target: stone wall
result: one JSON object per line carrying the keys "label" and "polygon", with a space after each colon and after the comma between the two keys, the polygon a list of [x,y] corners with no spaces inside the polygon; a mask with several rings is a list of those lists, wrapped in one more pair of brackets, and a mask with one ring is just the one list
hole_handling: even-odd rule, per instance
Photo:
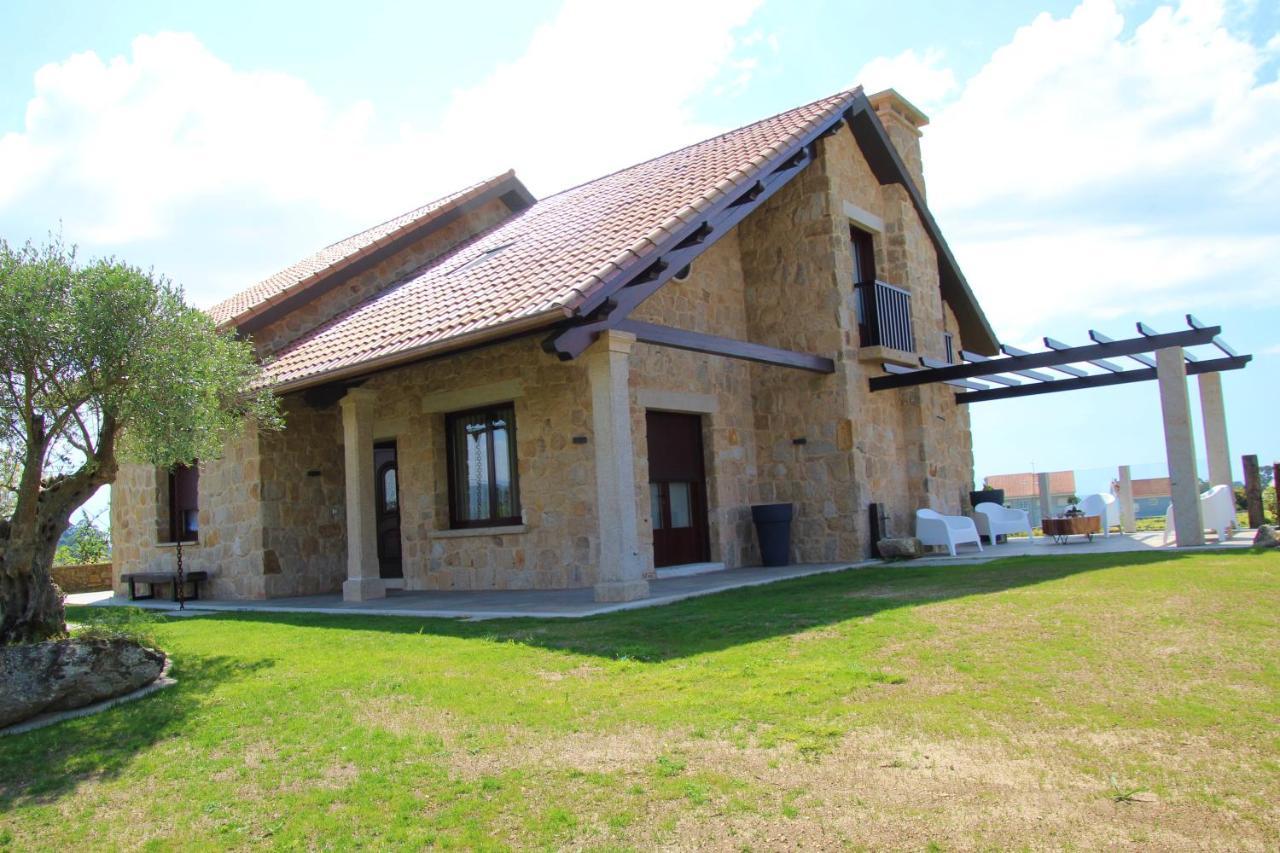
{"label": "stone wall", "polygon": [[[652,567],[652,521],[650,511],[645,413],[648,409],[689,412],[702,415],[711,560],[731,568],[758,562],[758,552],[750,519],[751,484],[757,476],[750,366],[747,362],[637,343],[632,359],[631,379],[637,494],[641,515],[639,526],[641,548]],[[737,228],[716,242],[692,267],[688,280],[669,282],[632,314],[635,319],[733,338],[748,339],[747,310]]]}
{"label": "stone wall", "polygon": [[[184,568],[209,572],[208,596],[216,598],[262,598],[266,596],[261,509],[260,451],[257,428],[250,423],[229,442],[221,458],[201,461],[198,491],[200,541],[183,544]],[[127,593],[127,586],[119,580],[122,572],[175,570],[175,546],[167,542],[167,474],[151,465],[123,464],[111,491],[113,585],[119,595]]]}
{"label": "stone wall", "polygon": [[105,563],[53,566],[51,572],[53,581],[66,593],[98,592],[112,589],[112,563]]}
{"label": "stone wall", "polygon": [[[588,587],[595,581],[598,546],[594,505],[595,483],[589,394],[585,368],[579,363],[565,363],[542,351],[539,338],[532,337],[389,371],[371,378],[363,387],[378,393],[375,440],[396,439],[400,479],[402,547],[406,587],[416,589]],[[522,525],[517,531],[450,530],[445,423],[447,413],[500,402],[514,402]]]}

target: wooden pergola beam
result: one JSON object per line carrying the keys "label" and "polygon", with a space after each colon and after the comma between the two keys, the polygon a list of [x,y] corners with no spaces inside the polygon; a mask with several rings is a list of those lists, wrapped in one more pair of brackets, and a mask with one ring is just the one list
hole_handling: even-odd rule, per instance
{"label": "wooden pergola beam", "polygon": [[835,368],[834,361],[830,358],[702,333],[690,331],[625,318],[614,325],[615,330],[633,334],[639,342],[668,347],[826,374],[834,373]]}
{"label": "wooden pergola beam", "polygon": [[[1045,383],[1009,388],[1001,388],[957,393],[955,397],[958,404],[967,404],[991,400],[1006,399],[1026,396],[1157,380],[1157,368],[1141,368],[1118,372],[1088,375],[1084,377],[1056,380]],[[1251,355],[1194,361],[1186,365],[1187,376],[1243,368],[1252,360]]]}
{"label": "wooden pergola beam", "polygon": [[[1098,343],[1061,350],[1057,350],[1013,356],[983,362],[954,365],[904,374],[874,377],[869,380],[871,391],[878,391],[917,386],[950,380],[978,378],[985,374],[1000,373],[1039,368],[1056,368],[1066,364],[1152,351],[1175,346],[1186,347],[1210,343],[1221,331],[1221,327],[1214,326],[1104,343]],[[1044,384],[1043,388],[1060,386],[1062,379]],[[1085,381],[1093,377],[1085,376],[1070,381]]]}

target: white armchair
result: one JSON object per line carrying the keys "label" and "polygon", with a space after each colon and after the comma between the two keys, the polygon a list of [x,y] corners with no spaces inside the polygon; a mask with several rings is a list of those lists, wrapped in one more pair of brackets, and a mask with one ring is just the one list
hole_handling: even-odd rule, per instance
{"label": "white armchair", "polygon": [[991,544],[995,544],[995,536],[1012,533],[1025,532],[1030,539],[1034,539],[1028,513],[1023,510],[1007,508],[995,503],[983,502],[974,507],[973,521],[980,535],[987,536]]}
{"label": "white armchair", "polygon": [[[1200,495],[1200,502],[1202,521],[1205,529],[1217,532],[1219,542],[1226,542],[1230,535],[1229,531],[1235,528],[1237,523],[1234,496],[1231,488],[1225,485],[1217,485]],[[1174,510],[1172,502],[1166,511],[1165,527],[1163,542],[1167,543],[1174,529]]]}
{"label": "white armchair", "polygon": [[1100,517],[1100,531],[1103,536],[1109,536],[1111,527],[1121,525],[1119,503],[1115,496],[1107,493],[1095,493],[1087,496],[1078,504],[1078,508],[1087,516]]}
{"label": "white armchair", "polygon": [[956,544],[971,542],[977,545],[979,552],[983,551],[978,532],[973,520],[962,516],[944,516],[930,509],[919,509],[916,514],[916,536],[925,545],[946,546],[951,556],[956,556]]}

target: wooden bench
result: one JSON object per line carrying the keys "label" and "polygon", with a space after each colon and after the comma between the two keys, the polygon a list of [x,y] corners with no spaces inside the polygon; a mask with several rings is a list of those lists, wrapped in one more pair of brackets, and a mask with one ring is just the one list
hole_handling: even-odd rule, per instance
{"label": "wooden bench", "polygon": [[[121,579],[128,583],[130,600],[147,600],[155,598],[154,586],[158,584],[168,584],[171,588],[173,602],[178,600],[178,585],[176,572],[137,572],[123,574]],[[192,587],[193,594],[187,597],[187,600],[199,600],[199,584],[209,578],[206,571],[192,571],[183,573],[183,581]],[[148,584],[150,594],[144,595],[138,595],[136,589],[138,583]]]}

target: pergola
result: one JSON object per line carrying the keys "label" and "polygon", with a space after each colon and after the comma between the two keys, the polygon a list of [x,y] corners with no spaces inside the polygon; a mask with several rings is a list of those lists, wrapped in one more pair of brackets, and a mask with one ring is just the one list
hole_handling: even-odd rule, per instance
{"label": "pergola", "polygon": [[[1187,314],[1188,329],[1163,334],[1140,322],[1137,336],[1117,341],[1091,329],[1090,344],[1074,346],[1046,337],[1044,351],[1033,353],[1002,345],[1002,356],[993,358],[961,350],[959,364],[920,357],[920,368],[884,362],[885,376],[870,378],[872,392],[941,383],[956,387],[955,403],[964,404],[1155,380],[1159,385],[1177,546],[1204,545],[1193,436],[1186,376],[1198,375],[1210,485],[1231,484],[1230,463],[1220,372],[1245,368],[1253,356],[1239,354],[1220,338],[1221,328],[1205,324]],[[1208,355],[1192,353],[1191,347],[1213,347]],[[1122,476],[1121,489],[1129,485]]]}

